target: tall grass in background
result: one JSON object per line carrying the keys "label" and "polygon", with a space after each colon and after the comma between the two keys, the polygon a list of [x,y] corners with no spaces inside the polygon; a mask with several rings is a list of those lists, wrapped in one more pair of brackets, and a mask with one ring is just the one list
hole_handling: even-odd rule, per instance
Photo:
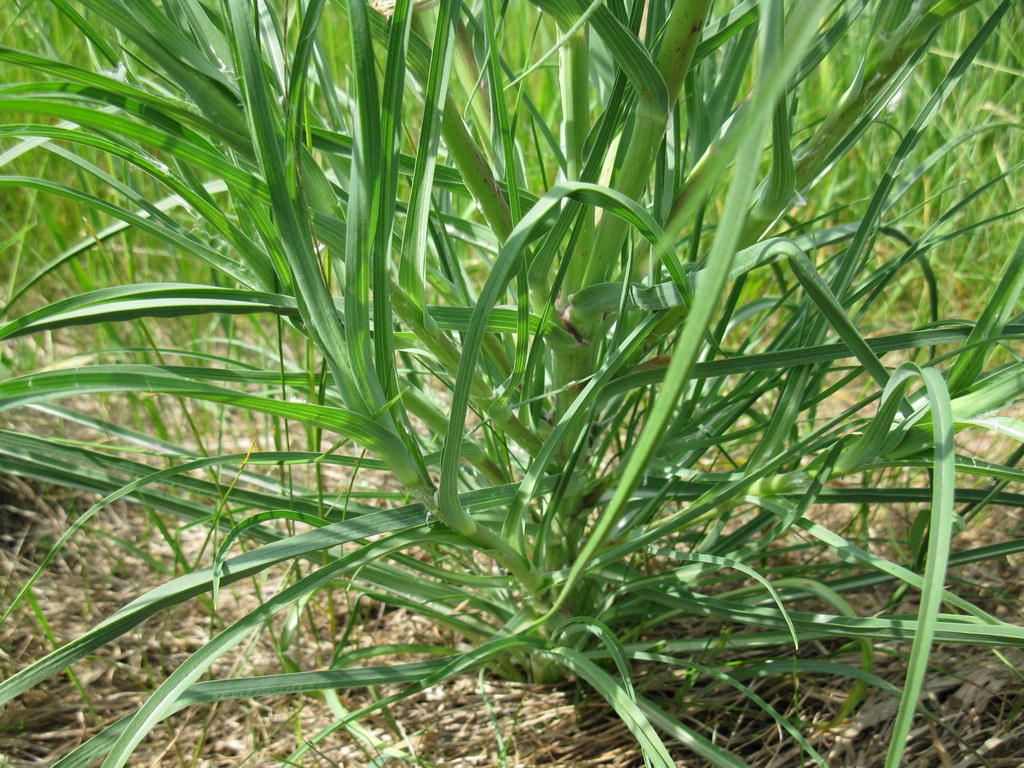
{"label": "tall grass in background", "polygon": [[[52,551],[110,502],[122,497],[212,530],[201,566],[141,595],[87,633],[0,681],[0,701],[9,701],[165,609],[291,561],[299,575],[250,614],[226,626],[157,687],[137,714],[111,726],[57,764],[123,766],[153,725],[187,705],[233,698],[408,682],[363,711],[346,711],[289,758],[395,701],[472,669],[541,683],[577,678],[608,700],[654,766],[674,765],[666,745],[681,744],[716,766],[745,765],[704,732],[672,716],[659,693],[634,690],[632,667],[645,661],[745,692],[819,765],[824,762],[798,728],[744,684],[757,676],[836,675],[854,684],[841,720],[873,685],[901,696],[886,765],[899,765],[934,643],[1024,647],[1024,627],[1002,621],[946,586],[948,567],[1022,551],[1024,538],[971,549],[956,540],[995,505],[1020,506],[1022,424],[1010,406],[1024,393],[1018,302],[1024,280],[1024,245],[1011,191],[1018,186],[1020,116],[1006,111],[1020,94],[1019,6],[993,1],[696,0],[385,3],[253,0],[57,0],[10,9],[0,92],[5,314],[0,404],[22,423],[58,424],[56,438],[12,427],[0,431],[0,470],[102,494]],[[386,645],[353,654],[341,632],[328,669],[199,682],[212,664],[280,614],[347,588],[420,614],[460,639],[451,649]],[[916,614],[857,615],[849,596],[885,584],[919,594]],[[861,667],[798,656],[800,645],[834,637],[862,649]],[[909,647],[901,691],[872,673],[877,643]],[[888,542],[868,541],[869,520],[910,503],[917,517]],[[737,628],[709,666],[701,662],[721,638],[686,634],[687,616],[718,620]],[[957,280],[977,269],[975,317],[957,318]],[[729,648],[783,647],[776,659],[727,668]],[[960,431],[992,448],[980,457],[957,445]],[[846,525],[829,512],[859,505],[862,522]],[[802,553],[800,567],[783,566],[782,551]],[[376,667],[375,656],[417,658]]]}

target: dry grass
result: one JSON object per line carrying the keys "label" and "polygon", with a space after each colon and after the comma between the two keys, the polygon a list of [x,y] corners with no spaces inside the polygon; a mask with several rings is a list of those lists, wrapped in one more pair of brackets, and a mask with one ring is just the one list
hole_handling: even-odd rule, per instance
{"label": "dry grass", "polygon": [[[632,768],[643,764],[633,738],[602,702],[576,686],[539,687],[468,676],[425,692],[366,722],[377,738],[416,756],[422,764],[468,768],[472,766]],[[67,674],[56,675],[0,712],[0,765],[26,768],[51,764],[105,724],[134,711],[153,686],[207,640],[213,630],[209,605],[194,601],[155,618],[73,668],[85,698]],[[1024,763],[1024,687],[1017,669],[1024,668],[1024,653],[938,647],[923,703],[935,717],[913,733],[905,765],[914,768],[986,766],[1016,768]],[[93,534],[74,541],[32,590],[58,643],[73,638],[146,587],[156,586],[164,578],[144,556],[175,568],[146,511],[117,504],[95,519]],[[225,703],[183,712],[169,719],[140,746],[132,765],[210,768],[277,766],[302,741],[333,721],[324,699],[307,696],[288,700],[265,699]],[[871,693],[850,719],[834,728],[821,728],[835,716],[849,688],[848,682],[803,675],[795,692],[791,677],[754,680],[749,685],[792,722],[802,723],[804,735],[835,768],[881,765],[898,702],[880,692]],[[716,740],[758,768],[806,765],[797,745],[743,695],[728,687],[703,684],[674,701],[681,682],[664,669],[639,667],[638,685],[682,721],[716,734]],[[5,476],[0,479],[1,565],[7,585],[5,605],[63,526],[70,510],[87,507],[84,498]],[[965,566],[954,575],[965,589],[977,590],[978,603],[1007,619],[1020,614],[1023,563],[1018,559]],[[431,625],[403,611],[363,605],[354,644],[445,641]],[[7,673],[43,655],[51,647],[28,603],[0,629],[0,664]],[[221,660],[212,673],[218,677],[281,671],[270,636],[279,628],[273,627],[252,644]],[[367,766],[378,754],[343,731],[331,735],[305,756],[304,766]],[[306,623],[316,624],[293,654],[303,668],[314,668],[330,650],[330,618],[322,607],[306,612]],[[232,585],[221,599],[220,622],[252,609],[260,593],[269,594],[284,575],[278,571],[264,583]],[[875,672],[898,686],[905,672],[905,646],[878,644]],[[992,511],[985,525],[972,532],[974,546],[1022,522],[1001,509]],[[856,651],[814,642],[801,649],[800,655],[857,664]],[[771,650],[741,651],[727,648],[709,664],[771,658]],[[881,590],[860,597],[857,608],[868,615],[892,597]],[[717,634],[719,627],[690,620],[672,628],[673,633]],[[342,691],[341,703],[352,708],[371,702],[371,691]],[[334,628],[348,619],[349,600],[337,595]],[[677,766],[694,768],[705,764],[684,750],[676,750]],[[198,550],[203,535],[197,531],[181,540],[186,550]],[[128,553],[115,539],[134,541],[140,554]]]}

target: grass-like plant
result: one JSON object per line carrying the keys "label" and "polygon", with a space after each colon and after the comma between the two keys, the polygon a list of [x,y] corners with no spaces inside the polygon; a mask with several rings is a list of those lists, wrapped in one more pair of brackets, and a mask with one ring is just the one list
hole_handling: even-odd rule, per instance
{"label": "grass-like plant", "polygon": [[[575,677],[609,701],[653,766],[674,765],[667,745],[681,744],[716,766],[746,765],[633,684],[632,665],[649,661],[746,692],[819,764],[825,763],[796,726],[745,685],[756,675],[833,674],[855,684],[840,719],[880,680],[872,671],[873,643],[903,641],[910,647],[887,766],[899,765],[935,642],[1024,647],[1024,631],[947,588],[947,567],[1024,550],[1024,540],[965,550],[955,540],[993,505],[1022,506],[1020,453],[972,458],[954,440],[961,429],[1022,439],[1022,423],[1001,411],[1024,392],[1024,364],[1012,349],[1024,329],[1014,310],[1024,282],[1024,240],[987,256],[994,278],[975,322],[945,318],[949,271],[930,259],[998,224],[1012,211],[964,221],[971,205],[1017,180],[1012,162],[969,189],[936,177],[965,148],[1015,129],[971,115],[952,133],[931,126],[949,100],[982,81],[972,66],[1021,16],[1011,2],[818,0],[538,0],[537,7],[495,0],[384,3],[258,0],[53,0],[68,37],[52,50],[0,49],[10,84],[0,88],[2,191],[11,208],[38,195],[61,197],[84,210],[90,228],[78,244],[56,241],[35,268],[11,265],[2,340],[95,324],[94,365],[48,367],[0,381],[0,409],[45,405],[46,415],[105,435],[103,444],[0,431],[0,469],[104,495],[50,553],[107,504],[121,497],[210,527],[217,543],[202,567],[139,596],[86,634],[0,681],[0,703],[11,700],[162,611],[282,563],[302,562],[301,577],[219,632],[160,685],[136,714],[109,727],[57,765],[121,767],[157,722],[188,705],[225,699],[391,683],[409,685],[308,740],[288,763],[337,728],[355,728],[366,714],[471,669],[542,683]],[[462,639],[450,649],[381,645],[377,656],[433,654],[432,658],[361,667],[375,652],[352,654],[341,635],[329,669],[200,682],[213,663],[281,613],[349,588],[420,614]],[[720,638],[682,635],[686,617],[712,618],[737,627],[717,658],[738,647],[789,646],[792,659],[721,669],[700,659]],[[867,541],[866,526],[833,524],[841,504],[883,516],[894,502],[920,509],[904,540]],[[844,595],[881,583],[919,594],[916,612],[859,616]],[[99,252],[118,279],[79,269],[83,293],[22,310],[57,275]],[[802,657],[791,649],[828,637],[849,640],[863,651],[862,667]],[[90,413],[81,396],[115,392],[123,422]],[[30,166],[73,169],[68,180],[16,170]],[[794,568],[775,556],[784,549],[817,553]],[[213,438],[218,418],[250,451]],[[948,59],[929,55],[941,37],[958,46]],[[898,103],[908,88],[928,88],[910,110]],[[852,157],[873,167],[846,184]],[[53,403],[74,396],[81,411]]]}

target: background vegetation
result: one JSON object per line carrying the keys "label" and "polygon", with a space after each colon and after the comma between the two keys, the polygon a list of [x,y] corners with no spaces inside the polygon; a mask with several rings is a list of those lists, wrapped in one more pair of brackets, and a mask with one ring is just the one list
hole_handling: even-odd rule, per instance
{"label": "background vegetation", "polygon": [[[431,764],[429,757],[385,744],[366,724],[412,697],[469,672],[557,687],[569,679],[603,700],[633,735],[635,763],[767,764],[749,745],[731,749],[691,711],[723,688],[781,733],[797,762],[824,765],[823,742],[876,694],[898,701],[883,736],[886,766],[904,764],[914,722],[943,726],[923,691],[937,649],[986,647],[1018,675],[1002,648],[1024,646],[1015,573],[988,590],[969,569],[1020,563],[1020,483],[1024,245],[1020,225],[1022,8],[1010,2],[570,0],[410,3],[145,0],[9,3],[0,45],[2,304],[0,472],[95,494],[94,501],[5,593],[4,621],[49,622],[33,585],[109,505],[127,498],[146,510],[170,560],[148,559],[167,579],[40,658],[5,657],[0,702],[22,697],[149,619],[189,600],[212,619],[213,635],[153,686],[143,706],[60,759],[57,766],[126,765],[152,728],[186,706],[322,690],[333,721],[317,733],[301,733],[283,764],[303,763],[340,730],[367,746],[370,760]],[[352,642],[366,599],[426,619],[444,635],[429,643],[398,637],[357,648]],[[277,674],[207,675],[258,632],[277,648]],[[217,620],[227,585],[255,578],[259,603]],[[799,702],[824,682],[844,695],[813,713]],[[980,742],[946,729],[938,738],[985,762]],[[336,691],[371,686],[365,706],[347,706]]]}

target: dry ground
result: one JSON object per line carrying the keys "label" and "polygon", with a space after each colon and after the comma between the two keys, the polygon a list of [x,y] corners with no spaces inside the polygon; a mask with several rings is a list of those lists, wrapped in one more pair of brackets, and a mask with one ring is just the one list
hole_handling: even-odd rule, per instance
{"label": "dry ground", "polygon": [[[631,767],[643,765],[631,735],[595,697],[572,685],[544,688],[503,682],[472,675],[425,693],[366,722],[375,738],[417,756],[422,766]],[[133,711],[157,683],[211,636],[210,605],[195,601],[148,621],[132,634],[75,666],[75,679],[61,673],[0,712],[0,767],[48,766],[104,724]],[[139,592],[164,580],[155,563],[172,573],[175,563],[145,510],[116,504],[94,519],[93,531],[72,543],[32,591],[47,624],[45,630],[28,602],[0,628],[0,670],[6,676],[52,648],[48,634],[61,643],[81,633]],[[934,717],[918,722],[905,765],[917,768],[984,766],[1016,768],[1024,764],[1024,689],[1018,669],[1024,669],[1024,654],[940,646],[935,653],[925,704]],[[138,751],[132,765],[201,768],[278,766],[297,745],[334,720],[323,697],[309,696],[223,703],[178,714],[156,729]],[[853,716],[834,728],[822,728],[835,714],[849,688],[845,682],[802,675],[796,692],[789,676],[750,682],[751,687],[801,728],[833,768],[881,765],[898,701],[872,691]],[[665,669],[639,668],[641,686],[664,706],[758,768],[808,765],[793,742],[768,716],[731,688],[708,687],[672,698],[685,681],[667,679]],[[0,477],[0,569],[5,585],[4,608],[66,523],[68,511],[82,511],[89,501],[60,489],[42,488],[14,477]],[[360,629],[351,641],[360,646],[392,641],[446,643],[430,625],[402,611],[364,604],[355,609],[346,595],[335,599],[333,626],[344,625],[350,609],[360,611]],[[1012,621],[1020,618],[1022,561],[1016,559],[959,569],[973,598]],[[380,752],[340,730],[306,754],[301,764],[320,767],[373,765]],[[269,637],[282,628],[278,625],[213,669],[214,677],[280,672],[281,662]],[[315,668],[330,651],[331,618],[325,606],[313,606],[304,617],[317,631],[305,631],[292,659],[302,668]],[[235,585],[221,599],[220,622],[253,607],[261,594],[269,595],[286,574],[277,571],[262,582]],[[905,669],[905,647],[878,643],[875,673],[900,686]],[[974,544],[983,544],[986,529],[999,538],[1022,521],[996,510]],[[342,691],[341,704],[353,708],[371,702],[372,691]],[[860,596],[859,611],[880,610],[888,593]],[[725,651],[716,661],[772,657],[770,652]],[[717,634],[721,628],[688,622],[675,628],[678,633]],[[836,652],[838,645],[811,644],[799,652],[810,657]],[[690,768],[706,764],[680,748],[676,764]],[[200,549],[201,532],[183,539],[186,554]],[[857,665],[856,648],[834,659]],[[404,763],[380,758],[384,766]]]}

